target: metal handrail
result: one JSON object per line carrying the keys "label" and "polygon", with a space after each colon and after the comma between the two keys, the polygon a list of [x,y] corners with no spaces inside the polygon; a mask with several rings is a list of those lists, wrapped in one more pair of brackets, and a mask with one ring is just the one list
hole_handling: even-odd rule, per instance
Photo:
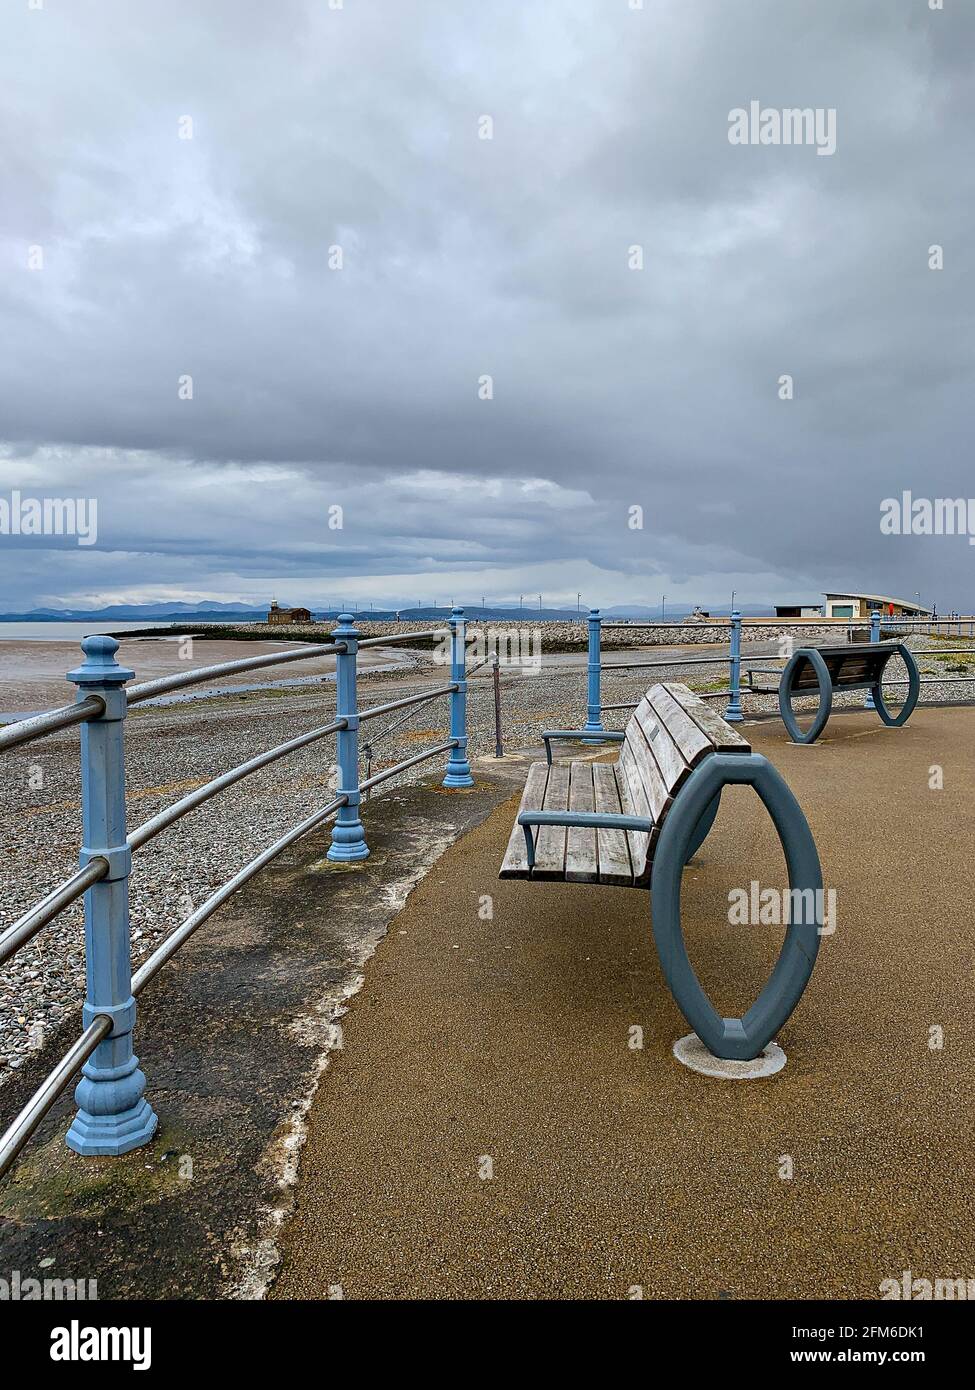
{"label": "metal handrail", "polygon": [[97,1016],[55,1067],[0,1138],[0,1177],[4,1176],[43,1119],[73,1076],[92,1054],[100,1043],[110,1034],[114,1025],[110,1017],[103,1014]]}
{"label": "metal handrail", "polygon": [[360,783],[360,790],[366,790],[386,780],[401,771],[433,756],[458,746],[458,740],[451,739],[402,761],[394,766],[379,773]]}
{"label": "metal handrail", "polygon": [[446,638],[450,636],[450,627],[443,627],[437,629],[361,639],[357,639],[357,644],[360,649],[369,647],[389,645],[397,643],[435,638]]}
{"label": "metal handrail", "polygon": [[109,862],[101,856],[96,856],[53,890],[44,898],[0,934],[0,965],[8,959],[66,907],[83,895],[85,891],[109,872]]}
{"label": "metal handrail", "polygon": [[170,691],[201,683],[230,674],[282,664],[343,652],[347,649],[344,642],[308,646],[299,650],[266,654],[251,658],[244,658],[155,679],[132,686],[127,689],[127,703],[132,705]]}
{"label": "metal handrail", "polygon": [[611,629],[632,630],[636,629],[675,628],[687,629],[696,628],[711,628],[732,627],[731,618],[727,620],[700,621],[686,622],[678,619],[673,621],[659,620],[644,622],[620,623],[606,622],[601,623],[603,630]]}
{"label": "metal handrail", "polygon": [[83,700],[6,725],[0,732],[0,752],[27,742],[52,732],[99,717],[105,711],[105,703],[100,696],[90,695]]}
{"label": "metal handrail", "polygon": [[137,996],[179,949],[212,914],[220,906],[259,871],[299,838],[322,823],[348,802],[348,797],[343,794],[299,823],[260,854],[217,890],[172,933],[143,964],[132,977],[131,988],[133,996]]}
{"label": "metal handrail", "polygon": [[[0,935],[0,963],[33,936],[62,909],[88,891],[86,942],[89,980],[87,1014],[92,1021],[0,1139],[0,1177],[7,1171],[77,1069],[86,1062],[89,1085],[108,1084],[115,1089],[97,1095],[109,1108],[83,1102],[66,1141],[81,1154],[108,1150],[93,1148],[89,1130],[90,1113],[97,1114],[99,1124],[130,1112],[132,1095],[118,1096],[115,1072],[133,1055],[131,1002],[194,933],[232,895],[289,846],[330,818],[335,820],[328,858],[341,862],[369,856],[359,816],[360,793],[444,752],[450,753],[443,784],[451,789],[473,785],[467,758],[465,652],[462,610],[455,609],[450,624],[450,683],[359,711],[356,690],[356,633],[346,620],[332,643],[222,663],[124,688],[130,673],[114,659],[119,642],[101,634],[84,640],[85,663],[69,675],[84,695],[75,705],[24,721],[7,732],[7,747],[56,728],[95,719],[82,744],[83,836],[92,858]],[[336,654],[336,718],[328,724],[296,736],[205,782],[130,832],[122,845],[111,839],[111,824],[125,824],[124,721],[128,705],[232,673],[331,654]],[[337,738],[338,792],[331,801],[285,833],[231,877],[165,939],[136,972],[131,974],[129,920],[124,894],[104,899],[105,880],[128,878],[131,850],[140,848],[186,814],[254,772],[333,733]],[[450,697],[450,738],[408,757],[361,783],[358,759],[359,723],[395,710],[417,708],[445,695]],[[147,1141],[159,1121],[147,1104],[138,1137],[127,1130],[123,1137],[126,1146]],[[144,1093],[144,1076],[125,1071],[131,1095]],[[91,930],[101,910],[111,915],[111,933]],[[108,1061],[98,1052],[102,1042],[117,1038],[117,1047]],[[92,991],[93,971],[109,978],[104,990]]]}
{"label": "metal handrail", "polygon": [[[346,727],[347,721],[340,718],[328,725],[292,739],[218,776],[174,803],[129,833],[127,843],[130,849],[139,848],[190,811],[247,776],[294,751]],[[0,934],[0,965],[8,959],[66,907],[83,895],[85,891],[109,872],[109,862],[99,855],[50,892],[46,897]]]}
{"label": "metal handrail", "polygon": [[348,726],[348,720],[341,718],[327,725],[296,737],[241,764],[191,792],[130,832],[126,840],[131,849],[139,848],[191,810],[261,768],[296,750]]}
{"label": "metal handrail", "polygon": [[454,693],[458,688],[456,683],[452,683],[427,693],[415,696],[406,697],[362,711],[359,715],[360,724],[364,721],[406,706],[419,705],[430,701],[443,695]]}
{"label": "metal handrail", "polygon": [[669,667],[696,664],[727,664],[730,659],[730,653],[725,653],[711,658],[692,657],[686,658],[679,657],[669,660],[658,660],[635,663],[617,663],[607,664],[603,663],[601,668],[603,672],[618,670],[630,670],[657,667]]}
{"label": "metal handrail", "polygon": [[[132,977],[132,993],[135,997],[189,937],[239,888],[301,836],[319,825],[342,806],[348,803],[349,797],[343,794],[293,828],[248,864],[212,895],[166,939]],[[370,787],[423,760],[456,746],[456,740],[452,739],[403,761],[391,768],[360,784],[360,790]]]}

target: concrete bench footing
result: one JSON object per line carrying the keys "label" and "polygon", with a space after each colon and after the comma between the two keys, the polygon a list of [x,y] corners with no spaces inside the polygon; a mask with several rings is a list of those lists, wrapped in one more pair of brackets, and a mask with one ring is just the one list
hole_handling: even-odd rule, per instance
{"label": "concrete bench footing", "polygon": [[710,1052],[696,1033],[690,1033],[673,1044],[673,1054],[677,1060],[690,1069],[704,1075],[722,1079],[751,1080],[771,1076],[784,1068],[787,1058],[783,1050],[774,1042],[769,1042],[755,1059],[744,1061],[723,1059]]}

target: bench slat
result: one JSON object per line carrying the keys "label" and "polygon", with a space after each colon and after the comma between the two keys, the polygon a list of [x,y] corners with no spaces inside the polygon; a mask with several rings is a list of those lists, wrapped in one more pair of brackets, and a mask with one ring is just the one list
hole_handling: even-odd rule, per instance
{"label": "bench slat", "polygon": [[[645,790],[646,784],[636,764],[636,757],[629,742],[622,746],[620,758],[615,768],[622,812],[624,814],[646,817],[656,820]],[[626,831],[627,835],[634,883],[644,882],[649,873],[652,845],[656,838],[656,829],[651,835],[641,831]],[[644,744],[641,756],[650,761]]]}
{"label": "bench slat", "polygon": [[[565,872],[566,831],[565,826],[540,826],[538,830],[536,845],[536,861],[531,877],[539,879],[563,879]],[[566,811],[568,807],[570,768],[564,764],[554,764],[549,770],[543,809],[547,811]]]}
{"label": "bench slat", "polygon": [[683,683],[668,683],[664,687],[672,697],[709,738],[717,751],[750,753],[750,744],[729,724]]}
{"label": "bench slat", "polygon": [[[503,878],[516,877],[530,878],[524,829],[518,823],[516,817],[499,876]],[[539,761],[531,763],[518,812],[530,810],[542,810],[548,773],[547,763]]]}
{"label": "bench slat", "polygon": [[648,812],[630,810],[630,814],[649,814],[656,823],[660,824],[670,807],[672,799],[656,765],[650,754],[641,731],[637,727],[622,746],[618,765],[621,783],[629,789],[631,774],[637,778],[643,790]]}
{"label": "bench slat", "polygon": [[667,732],[675,743],[682,758],[690,767],[694,767],[704,755],[715,751],[713,742],[690,717],[666,686],[660,685],[653,688],[649,695],[650,706],[656,716],[664,722]]}
{"label": "bench slat", "polygon": [[[621,886],[630,886],[634,883],[626,831],[600,829],[597,833],[598,873],[600,883]],[[596,763],[592,765],[595,810],[604,814],[624,814],[621,804],[614,765]]]}
{"label": "bench slat", "polygon": [[689,774],[689,767],[672,735],[663,720],[650,704],[641,702],[634,716],[635,721],[646,742],[649,752],[656,763],[668,794],[672,798]]}
{"label": "bench slat", "polygon": [[[593,828],[581,827],[571,827],[567,830],[565,857],[565,881],[594,882],[598,881],[598,866],[596,832]],[[592,812],[594,808],[593,765],[582,761],[573,761],[570,766],[569,811]]]}

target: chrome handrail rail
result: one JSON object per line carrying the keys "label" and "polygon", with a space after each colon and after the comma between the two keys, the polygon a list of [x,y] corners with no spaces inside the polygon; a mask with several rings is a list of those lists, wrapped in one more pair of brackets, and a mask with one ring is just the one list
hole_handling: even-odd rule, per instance
{"label": "chrome handrail rail", "polygon": [[299,838],[325,821],[347,802],[348,798],[342,794],[292,828],[249,863],[218,889],[167,938],[133,975],[131,983],[132,994],[136,997],[178,950],[217,909],[259,871]]}
{"label": "chrome handrail rail", "polygon": [[127,689],[127,701],[130,706],[164,693],[232,674],[344,652],[346,648],[345,643],[331,643],[323,645],[311,644],[298,650],[265,654],[250,658],[243,658],[155,679],[135,685]]}
{"label": "chrome handrail rail", "polygon": [[191,792],[130,832],[126,838],[130,849],[139,848],[190,811],[247,776],[298,749],[316,741],[347,726],[348,720],[338,719],[327,725],[296,737],[249,760],[222,774]]}
{"label": "chrome handrail rail", "polygon": [[[132,673],[115,661],[116,640],[97,635],[82,642],[87,661],[68,676],[81,688],[77,704],[20,722],[7,731],[6,747],[57,728],[94,720],[83,741],[83,866],[0,934],[0,964],[67,906],[91,889],[91,901],[86,903],[86,946],[102,964],[93,977],[89,960],[88,1026],[37,1090],[0,1140],[0,1177],[7,1171],[78,1068],[88,1062],[85,1074],[89,1089],[105,1079],[113,1084],[119,1068],[116,1054],[129,1053],[135,1015],[132,1000],[222,904],[290,845],[332,817],[336,819],[328,858],[342,860],[369,855],[357,813],[361,793],[438,754],[451,751],[443,785],[450,787],[473,785],[467,760],[465,644],[462,611],[455,608],[450,627],[452,680],[446,685],[359,711],[356,690],[357,631],[346,624],[332,643],[217,664],[124,689]],[[119,844],[104,827],[125,824],[123,723],[128,706],[168,691],[238,672],[335,653],[337,657],[336,688],[337,717],[328,724],[291,738],[208,780],[128,833]],[[130,974],[131,948],[125,894],[99,899],[107,879],[125,882],[133,852],[201,804],[258,770],[333,733],[338,736],[339,789],[336,797],[278,838],[231,877],[165,939],[134,974]],[[451,697],[450,738],[400,761],[362,783],[358,769],[358,729],[361,722],[395,710],[418,708],[444,695]],[[80,1114],[68,1134],[68,1143],[80,1153],[123,1151],[90,1146],[91,1115],[79,1095]],[[139,1145],[150,1138],[158,1121],[145,1101]],[[113,1094],[106,1114],[131,1114],[131,1107]],[[103,1063],[96,1054],[101,1043],[111,1037],[116,1051]],[[92,923],[107,911],[110,932],[92,932]],[[141,1098],[144,1076],[126,1071],[133,1084]],[[104,982],[106,964],[112,987],[106,998]],[[102,978],[98,993],[92,993],[91,979]],[[126,1131],[126,1147],[132,1147],[132,1136]],[[95,1105],[99,1126],[104,1113]]]}
{"label": "chrome handrail rail", "polygon": [[71,1078],[90,1057],[97,1047],[112,1031],[113,1021],[108,1015],[98,1015],[62,1058],[0,1138],[0,1177],[4,1176]]}
{"label": "chrome handrail rail", "polygon": [[11,723],[0,729],[0,752],[61,729],[70,727],[101,716],[105,709],[105,701],[95,694],[74,703]]}
{"label": "chrome handrail rail", "polygon": [[110,869],[108,859],[97,856],[57,886],[16,921],[0,933],[0,965],[8,959],[66,907],[83,895],[86,890],[107,875]]}
{"label": "chrome handrail rail", "polygon": [[458,740],[450,739],[444,742],[404,760],[390,768],[376,774],[360,783],[360,790],[365,790],[377,785],[401,771],[429,758],[458,746]]}

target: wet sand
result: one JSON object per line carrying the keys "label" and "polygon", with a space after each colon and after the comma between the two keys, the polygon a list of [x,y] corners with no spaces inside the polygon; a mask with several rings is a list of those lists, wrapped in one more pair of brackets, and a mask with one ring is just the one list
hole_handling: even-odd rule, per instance
{"label": "wet sand", "polygon": [[[23,715],[71,702],[75,687],[65,679],[65,673],[84,660],[78,644],[72,641],[0,641],[0,717],[11,714]],[[224,639],[140,638],[121,638],[117,660],[134,670],[138,681],[153,679],[202,666],[302,647],[303,643],[280,641],[236,641]],[[334,673],[335,657],[327,656],[222,678],[220,688],[255,685]],[[368,649],[361,652],[359,659],[360,670],[402,660],[402,655],[390,650]]]}

